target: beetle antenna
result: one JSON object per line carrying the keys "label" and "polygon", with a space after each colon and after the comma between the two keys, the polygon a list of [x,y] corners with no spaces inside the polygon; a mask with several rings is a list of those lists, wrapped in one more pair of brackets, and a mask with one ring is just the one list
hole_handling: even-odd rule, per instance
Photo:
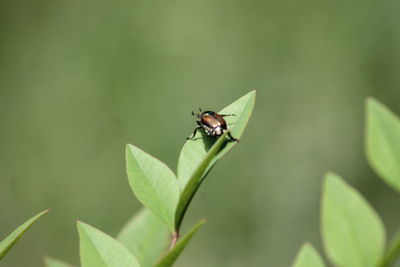
{"label": "beetle antenna", "polygon": [[193,116],[197,115],[192,111],[191,114]]}
{"label": "beetle antenna", "polygon": [[199,109],[200,113],[202,113],[202,109],[200,107]]}

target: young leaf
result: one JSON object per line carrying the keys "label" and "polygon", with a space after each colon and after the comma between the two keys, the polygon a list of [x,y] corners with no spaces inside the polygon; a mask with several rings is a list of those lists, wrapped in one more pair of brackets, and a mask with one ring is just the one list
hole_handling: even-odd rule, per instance
{"label": "young leaf", "polygon": [[166,223],[166,224],[172,232],[174,231],[175,219],[175,213],[180,194],[177,179],[174,174],[165,164],[136,147],[132,145],[128,145],[126,151],[127,172],[130,185],[135,195],[142,203],[146,207]]}
{"label": "young leaf", "polygon": [[129,267],[139,267],[140,265],[134,255],[129,252],[124,246],[114,239],[102,232],[82,222],[78,222],[77,227],[78,227],[80,242],[80,255],[82,267],[122,267],[120,266]]}
{"label": "young leaf", "polygon": [[400,192],[400,119],[386,107],[373,98],[369,98],[367,102],[367,109],[366,144],[366,153],[370,164],[381,177],[391,186],[395,189]]}
{"label": "young leaf", "polygon": [[226,143],[227,132],[223,134],[223,135],[219,137],[212,147],[208,152],[202,162],[200,162],[197,168],[183,190],[176,210],[176,216],[175,220],[176,224],[175,229],[179,230],[182,221],[187,208],[189,205],[195,193],[200,185],[202,181],[202,176],[205,171],[220,149],[222,145]]}
{"label": "young leaf", "polygon": [[74,267],[74,266],[57,259],[49,257],[45,257],[44,261],[45,265],[45,267]]}
{"label": "young leaf", "polygon": [[135,215],[123,228],[116,239],[135,255],[142,267],[150,267],[154,265],[162,254],[168,247],[170,240],[170,234],[167,227],[159,218],[154,215],[147,209],[143,208],[140,212]]}
{"label": "young leaf", "polygon": [[206,220],[203,220],[199,222],[192,228],[189,231],[183,238],[178,241],[174,248],[167,253],[158,263],[155,267],[167,267],[172,266],[183,250],[196,232],[204,225],[205,221]]}
{"label": "young leaf", "polygon": [[2,241],[0,243],[0,261],[7,253],[23,234],[28,230],[30,226],[46,213],[49,211],[47,209],[31,218],[21,225],[10,234]]}
{"label": "young leaf", "polygon": [[298,254],[297,255],[292,267],[325,267],[325,265],[321,257],[311,244],[307,243],[303,244]]}
{"label": "young leaf", "polygon": [[[183,192],[181,194],[176,212],[175,224],[178,231],[187,208],[196,191],[207,173],[221,156],[232,148],[236,142],[227,140],[227,132],[221,136],[214,143],[210,142],[215,139],[206,137],[187,141],[182,149],[178,164],[178,168],[179,182]],[[227,121],[229,127],[232,134],[235,138],[240,138],[249,119],[254,106],[255,96],[255,91],[252,91],[239,99],[221,111],[221,114],[234,114],[237,116],[229,116],[225,117]]]}
{"label": "young leaf", "polygon": [[379,216],[363,197],[356,190],[346,183],[338,176],[329,172],[325,178],[321,209],[321,219],[322,233],[325,250],[329,258],[335,265],[345,267],[375,267],[381,260],[383,254],[385,241],[385,229]]}
{"label": "young leaf", "polygon": [[[178,163],[178,176],[180,187],[184,188],[191,178],[201,162],[202,162],[207,155],[210,148],[215,139],[211,137],[205,136],[186,141],[181,151]],[[224,117],[227,123],[229,129],[233,137],[240,139],[247,124],[253,109],[255,100],[256,91],[255,90],[248,93],[220,111],[219,114],[235,114],[235,116],[228,116]],[[238,142],[228,142],[224,148],[220,151],[207,168],[209,170],[216,162],[220,158],[234,146]],[[205,176],[205,173],[201,174]]]}

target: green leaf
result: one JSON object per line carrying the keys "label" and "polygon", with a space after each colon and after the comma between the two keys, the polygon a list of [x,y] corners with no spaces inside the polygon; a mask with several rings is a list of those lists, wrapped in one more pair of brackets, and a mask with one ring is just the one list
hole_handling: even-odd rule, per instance
{"label": "green leaf", "polygon": [[79,221],[77,225],[80,239],[80,258],[82,267],[138,267],[140,266],[134,255],[126,248],[116,240],[102,232],[91,226]]}
{"label": "green leaf", "polygon": [[[195,139],[186,141],[181,151],[178,163],[178,175],[180,187],[183,189],[189,181],[200,164],[207,155],[210,148],[215,140],[213,137],[208,137],[203,134],[202,139],[198,134]],[[254,105],[256,92],[255,90],[248,93],[220,111],[221,114],[234,114],[237,116],[230,116],[224,117],[227,123],[233,137],[240,139],[251,115]],[[226,145],[218,154],[208,167],[208,170],[226,153],[238,142],[228,142]],[[206,173],[201,174],[205,175]]]}
{"label": "green leaf", "polygon": [[367,101],[367,109],[366,144],[366,152],[369,162],[378,174],[382,178],[393,188],[400,192],[400,119],[386,107],[373,98],[369,98]]}
{"label": "green leaf", "polygon": [[307,243],[303,244],[298,254],[297,255],[292,267],[325,267],[325,265],[321,257],[311,244]]}
{"label": "green leaf", "polygon": [[180,227],[185,213],[195,193],[200,185],[202,181],[202,176],[205,171],[220,149],[222,145],[226,143],[227,132],[223,134],[223,135],[219,137],[212,147],[208,152],[206,156],[195,171],[189,181],[186,185],[183,191],[179,200],[178,206],[176,210],[176,218],[175,220],[176,224],[175,229],[178,231]]}
{"label": "green leaf", "polygon": [[128,145],[126,150],[127,172],[130,185],[134,193],[141,203],[167,224],[172,233],[174,231],[175,219],[175,213],[180,194],[179,187],[176,176],[174,174],[165,164],[136,147],[132,145]]}
{"label": "green leaf", "polygon": [[400,230],[393,238],[390,243],[384,257],[380,266],[384,267],[389,266],[393,266],[391,265],[395,264],[399,257],[400,253]]}
{"label": "green leaf", "polygon": [[57,259],[49,257],[45,257],[44,261],[45,265],[45,267],[74,267],[74,266]]}
{"label": "green leaf", "polygon": [[[234,146],[238,142],[230,141],[227,137],[227,132],[216,140],[206,136],[193,140],[188,140],[182,149],[178,164],[178,174],[180,186],[182,191],[176,212],[175,223],[176,230],[179,230],[185,213],[195,193],[208,172],[217,161],[221,157]],[[233,114],[237,115],[225,117],[227,121],[228,125],[232,125],[230,128],[231,134],[236,138],[240,138],[250,117],[254,105],[255,97],[255,91],[252,91],[239,99],[232,104],[222,110],[220,114]]]}
{"label": "green leaf", "polygon": [[381,261],[384,250],[385,240],[385,230],[382,222],[379,216],[359,192],[346,183],[338,176],[329,172],[325,178],[321,209],[321,221],[323,241],[326,253],[330,259],[335,265],[345,267],[375,267]]}
{"label": "green leaf", "polygon": [[35,222],[42,216],[49,211],[47,209],[31,218],[21,225],[10,234],[2,241],[0,243],[0,261],[7,253],[23,234],[29,229],[31,225]]}
{"label": "green leaf", "polygon": [[116,239],[132,252],[136,257],[142,267],[148,267],[153,266],[168,247],[170,240],[170,234],[165,224],[148,210],[144,208],[135,215],[123,228]]}
{"label": "green leaf", "polygon": [[188,243],[196,232],[203,226],[206,221],[202,220],[199,222],[192,228],[189,231],[183,238],[178,241],[174,248],[167,253],[158,263],[155,267],[167,267],[172,266],[183,250],[188,244]]}

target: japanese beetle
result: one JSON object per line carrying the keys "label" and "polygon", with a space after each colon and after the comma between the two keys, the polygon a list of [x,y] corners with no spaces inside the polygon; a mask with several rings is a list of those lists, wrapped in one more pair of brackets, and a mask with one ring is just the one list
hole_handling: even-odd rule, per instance
{"label": "japanese beetle", "polygon": [[239,142],[239,139],[234,138],[229,131],[227,127],[227,123],[223,117],[230,116],[235,116],[235,114],[219,114],[213,111],[206,111],[202,112],[199,108],[200,113],[196,114],[192,111],[192,115],[197,117],[196,123],[199,125],[194,130],[193,134],[189,137],[187,137],[187,140],[192,139],[195,137],[197,130],[203,129],[208,136],[218,137],[227,132],[227,134],[231,140]]}

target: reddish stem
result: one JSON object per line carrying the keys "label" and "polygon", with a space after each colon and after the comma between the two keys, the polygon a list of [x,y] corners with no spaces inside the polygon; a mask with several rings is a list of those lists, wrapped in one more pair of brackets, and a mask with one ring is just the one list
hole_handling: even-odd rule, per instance
{"label": "reddish stem", "polygon": [[175,246],[177,242],[177,241],[179,238],[179,233],[177,232],[173,234],[173,236],[171,244],[169,249],[172,250]]}

